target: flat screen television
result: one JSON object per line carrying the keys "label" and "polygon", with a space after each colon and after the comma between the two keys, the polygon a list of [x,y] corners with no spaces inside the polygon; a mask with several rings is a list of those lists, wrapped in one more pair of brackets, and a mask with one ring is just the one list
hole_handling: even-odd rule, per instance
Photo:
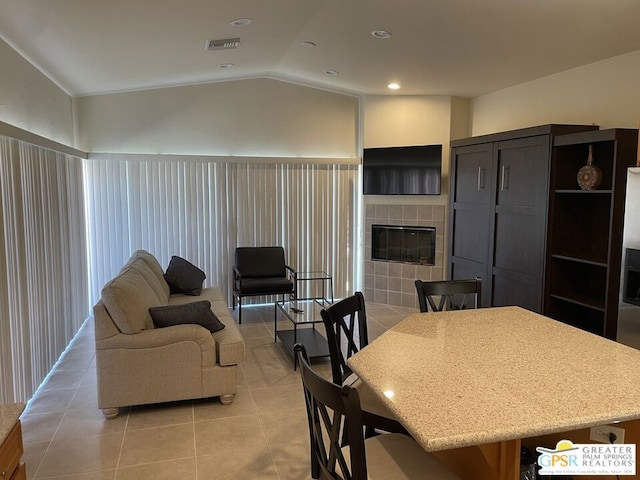
{"label": "flat screen television", "polygon": [[441,188],[442,145],[423,145],[417,146],[371,148],[364,149],[363,158],[363,194],[368,195],[440,195]]}

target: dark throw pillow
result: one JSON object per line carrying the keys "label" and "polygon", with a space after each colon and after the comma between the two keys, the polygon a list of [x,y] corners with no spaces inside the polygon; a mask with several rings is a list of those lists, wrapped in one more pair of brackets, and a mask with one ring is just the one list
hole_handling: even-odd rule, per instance
{"label": "dark throw pillow", "polygon": [[172,256],[171,260],[164,275],[164,277],[170,287],[170,293],[182,293],[195,296],[200,295],[202,290],[202,285],[206,277],[205,273],[197,267],[185,259],[178,256]]}
{"label": "dark throw pillow", "polygon": [[182,324],[197,324],[206,328],[212,333],[223,329],[226,327],[211,310],[211,303],[208,301],[200,301],[178,305],[172,305],[149,308],[149,312],[156,327],[167,327]]}

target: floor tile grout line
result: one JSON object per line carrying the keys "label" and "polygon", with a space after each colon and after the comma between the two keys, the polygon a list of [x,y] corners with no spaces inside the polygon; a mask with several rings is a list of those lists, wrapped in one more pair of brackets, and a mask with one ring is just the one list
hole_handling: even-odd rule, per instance
{"label": "floor tile grout line", "polygon": [[[128,430],[131,411],[130,407],[127,411],[127,418],[125,421],[122,437],[118,454],[114,476],[114,480],[117,478],[118,472],[120,468],[120,464],[124,447],[127,431]],[[109,421],[108,419],[104,421]]]}
{"label": "floor tile grout line", "polygon": [[261,431],[262,431],[266,446],[269,452],[270,459],[277,476],[279,480],[281,480],[280,472],[273,456],[273,452],[266,432],[263,420],[261,415],[256,411],[256,415],[258,416],[258,420],[260,423]]}
{"label": "floor tile grout line", "polygon": [[[73,401],[77,395],[80,387],[75,387],[75,391],[73,395],[68,403],[60,420],[53,434],[50,439],[43,455],[33,476],[33,479],[37,479],[44,460],[47,454],[51,448],[56,436],[59,431],[62,424],[73,403]],[[52,372],[53,374],[59,367],[55,366]],[[85,375],[88,368],[88,366],[85,370]],[[70,348],[73,349],[74,345]]]}
{"label": "floor tile grout line", "polygon": [[194,457],[195,479],[197,480],[199,479],[198,462],[197,458],[198,456],[197,444],[196,431],[195,406],[193,400],[191,403],[192,424],[193,440]]}

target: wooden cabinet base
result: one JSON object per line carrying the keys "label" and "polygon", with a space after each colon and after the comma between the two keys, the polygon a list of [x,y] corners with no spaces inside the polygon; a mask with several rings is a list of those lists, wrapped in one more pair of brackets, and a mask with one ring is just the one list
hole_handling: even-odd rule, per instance
{"label": "wooden cabinet base", "polygon": [[18,468],[15,472],[13,478],[12,476],[11,480],[26,480],[27,476],[26,475],[26,468],[24,463],[20,463],[19,467]]}
{"label": "wooden cabinet base", "polygon": [[3,480],[9,480],[26,479],[25,466],[20,462],[23,452],[21,429],[19,420],[12,429],[0,447],[0,477]]}
{"label": "wooden cabinet base", "polygon": [[[513,440],[478,446],[434,452],[432,453],[438,458],[463,480],[520,480],[520,454],[521,446],[528,447],[537,459],[536,447],[544,446],[550,448],[554,448],[559,440],[569,440],[575,444],[599,444],[589,439],[590,429],[583,429],[523,439]],[[640,444],[640,420],[633,420],[615,424],[615,426],[625,430],[624,444]],[[602,476],[590,475],[588,479],[601,480],[613,480],[615,476]],[[637,469],[636,476],[624,476],[625,479],[640,479],[640,469]]]}
{"label": "wooden cabinet base", "polygon": [[520,452],[521,441],[520,439],[489,444],[435,452],[432,453],[438,458],[463,480],[519,480]]}

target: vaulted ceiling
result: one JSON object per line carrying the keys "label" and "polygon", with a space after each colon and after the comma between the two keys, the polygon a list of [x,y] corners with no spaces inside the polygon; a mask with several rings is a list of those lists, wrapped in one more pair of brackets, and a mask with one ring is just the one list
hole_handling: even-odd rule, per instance
{"label": "vaulted ceiling", "polygon": [[[445,95],[473,97],[579,66],[640,49],[640,1],[634,0],[107,0],[1,0],[0,5],[0,36],[70,95],[86,95],[245,78],[268,77],[354,94],[389,94],[388,83],[398,82],[400,94]],[[237,49],[210,51],[205,48],[206,41],[240,37]],[[370,32],[380,30],[391,32],[390,39],[375,38]],[[232,20],[252,18],[250,25],[234,26]]]}

